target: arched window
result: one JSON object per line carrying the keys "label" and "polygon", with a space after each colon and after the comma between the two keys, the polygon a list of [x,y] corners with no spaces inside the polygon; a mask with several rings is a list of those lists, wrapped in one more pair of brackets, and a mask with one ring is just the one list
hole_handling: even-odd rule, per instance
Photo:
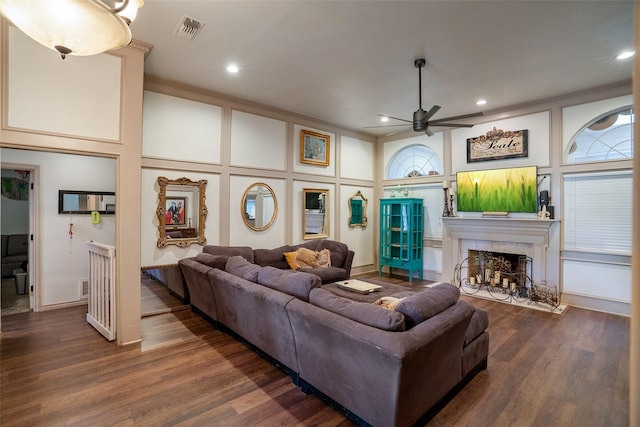
{"label": "arched window", "polygon": [[443,174],[443,167],[442,162],[438,155],[428,146],[416,144],[405,147],[397,152],[390,160],[387,168],[386,179],[394,179],[418,176],[439,175]]}
{"label": "arched window", "polygon": [[587,123],[584,127],[576,136],[570,145],[566,157],[566,163],[580,163],[598,161],[628,159],[633,159],[633,131],[634,115],[630,106],[625,108],[609,112]]}

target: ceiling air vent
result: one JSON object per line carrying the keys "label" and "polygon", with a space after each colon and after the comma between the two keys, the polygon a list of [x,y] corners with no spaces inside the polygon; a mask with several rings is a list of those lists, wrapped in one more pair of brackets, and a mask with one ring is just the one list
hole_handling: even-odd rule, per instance
{"label": "ceiling air vent", "polygon": [[175,33],[178,37],[183,38],[190,40],[193,40],[195,37],[206,24],[193,18],[184,15],[180,22],[175,31]]}

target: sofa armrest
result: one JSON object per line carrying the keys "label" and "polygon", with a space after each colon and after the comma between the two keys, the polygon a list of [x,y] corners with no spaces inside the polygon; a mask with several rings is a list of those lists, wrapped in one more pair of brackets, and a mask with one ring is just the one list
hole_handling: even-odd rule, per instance
{"label": "sofa armrest", "polygon": [[346,273],[346,279],[349,279],[350,277],[352,264],[355,253],[351,250],[349,250],[345,259],[344,264],[342,267],[345,269]]}

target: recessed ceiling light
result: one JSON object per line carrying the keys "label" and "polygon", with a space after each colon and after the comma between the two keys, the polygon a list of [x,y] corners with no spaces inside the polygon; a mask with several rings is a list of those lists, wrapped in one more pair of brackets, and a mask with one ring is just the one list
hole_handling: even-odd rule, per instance
{"label": "recessed ceiling light", "polygon": [[232,63],[228,65],[227,68],[226,68],[229,73],[238,73],[239,69],[239,68],[236,64]]}
{"label": "recessed ceiling light", "polygon": [[621,60],[627,59],[633,56],[635,52],[633,51],[625,51],[623,52],[622,52],[618,55],[614,59]]}
{"label": "recessed ceiling light", "polygon": [[388,122],[389,120],[389,118],[384,116],[383,115],[380,119],[381,122]]}
{"label": "recessed ceiling light", "polygon": [[481,99],[476,102],[476,105],[486,105],[487,103],[488,102],[484,99]]}

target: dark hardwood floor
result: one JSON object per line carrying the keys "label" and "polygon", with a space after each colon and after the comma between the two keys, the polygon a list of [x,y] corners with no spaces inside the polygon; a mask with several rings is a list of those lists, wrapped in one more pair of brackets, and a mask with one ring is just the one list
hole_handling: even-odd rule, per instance
{"label": "dark hardwood floor", "polygon": [[[315,396],[301,393],[286,374],[229,335],[213,329],[211,325],[188,309],[142,318],[143,343],[121,347],[107,341],[86,323],[84,306],[44,312],[17,314],[3,317],[0,345],[0,426],[123,425],[148,426],[254,426],[350,426],[351,422]],[[628,426],[629,318],[572,308],[560,315],[463,296],[465,300],[489,312],[491,341],[488,369],[479,374],[430,422],[430,426]],[[395,283],[406,283],[400,278],[382,277]]]}

